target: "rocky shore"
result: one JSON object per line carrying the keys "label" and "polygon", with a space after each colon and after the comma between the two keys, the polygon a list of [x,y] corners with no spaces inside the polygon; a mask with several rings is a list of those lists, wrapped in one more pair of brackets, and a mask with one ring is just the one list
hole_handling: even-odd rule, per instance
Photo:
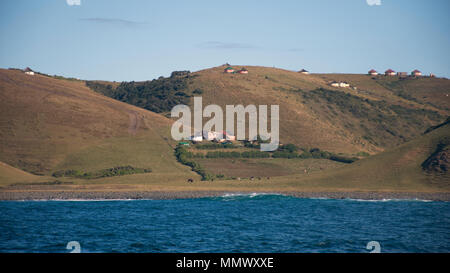
{"label": "rocky shore", "polygon": [[310,192],[256,192],[220,191],[0,191],[0,200],[6,201],[21,200],[107,200],[152,199],[156,200],[169,199],[199,198],[206,197],[218,197],[230,194],[250,194],[254,193],[281,194],[302,198],[318,198],[341,199],[381,200],[386,199],[395,199],[445,201],[450,201],[450,193],[402,192]]}

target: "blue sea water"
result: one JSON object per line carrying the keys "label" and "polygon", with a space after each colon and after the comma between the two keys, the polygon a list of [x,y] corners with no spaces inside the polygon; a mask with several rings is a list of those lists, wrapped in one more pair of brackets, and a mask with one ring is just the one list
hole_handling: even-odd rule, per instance
{"label": "blue sea water", "polygon": [[276,195],[259,195],[253,194],[194,199],[158,200],[77,201],[0,201],[0,252],[70,252],[66,248],[68,241],[78,241],[82,252],[370,252],[366,248],[368,241],[378,241],[382,252],[450,252],[450,202],[439,202],[404,200],[364,201],[360,200],[307,199]]}

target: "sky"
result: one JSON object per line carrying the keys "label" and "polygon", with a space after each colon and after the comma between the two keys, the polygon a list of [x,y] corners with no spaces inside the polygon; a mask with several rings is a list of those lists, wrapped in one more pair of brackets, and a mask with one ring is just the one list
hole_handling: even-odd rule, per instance
{"label": "sky", "polygon": [[311,0],[307,1],[227,0],[156,1],[148,0],[0,0],[0,68],[24,68],[28,66],[40,72],[90,80],[131,81],[149,80],[162,76],[169,76],[172,71],[179,70],[195,71],[221,65],[227,62],[236,65],[256,65],[295,70],[306,69],[313,73],[364,73],[373,68],[383,73],[388,68],[408,72],[418,69],[427,74],[432,73],[442,77],[450,77],[450,16],[450,0]]}

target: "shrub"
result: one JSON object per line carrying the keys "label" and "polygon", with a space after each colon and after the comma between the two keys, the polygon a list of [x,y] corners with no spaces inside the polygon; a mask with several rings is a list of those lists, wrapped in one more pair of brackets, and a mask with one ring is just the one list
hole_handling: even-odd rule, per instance
{"label": "shrub", "polygon": [[187,151],[185,147],[183,146],[177,146],[175,149],[175,155],[177,159],[180,163],[188,166],[191,167],[191,170],[199,174],[202,178],[202,180],[211,180],[214,178],[204,170],[200,165],[201,164],[189,159],[195,157],[191,152]]}
{"label": "shrub", "polygon": [[303,153],[298,156],[298,157],[304,159],[313,157],[312,156],[312,154],[308,151],[304,151]]}
{"label": "shrub", "polygon": [[370,156],[370,154],[366,152],[362,151],[360,152],[359,152],[355,155],[359,156],[366,157]]}
{"label": "shrub", "polygon": [[279,147],[279,150],[284,151],[286,151],[292,153],[297,151],[299,149],[295,146],[297,145],[291,144],[286,144],[284,145]]}
{"label": "shrub", "polygon": [[273,158],[289,158],[287,159],[296,158],[300,156],[295,152],[281,151],[274,151],[272,155]]}
{"label": "shrub", "polygon": [[354,157],[350,158],[346,157],[337,155],[333,155],[328,159],[335,161],[343,163],[345,163],[349,164],[354,162],[358,160],[359,159]]}
{"label": "shrub", "polygon": [[198,144],[194,146],[198,149],[213,149],[230,148],[235,148],[237,147],[233,144],[217,143],[207,143],[203,144]]}
{"label": "shrub", "polygon": [[127,165],[129,166],[120,166],[102,170],[91,172],[84,172],[76,170],[62,170],[54,172],[51,176],[58,177],[68,177],[88,179],[93,179],[105,177],[118,176],[141,173],[148,173],[152,171],[150,168],[137,168]]}

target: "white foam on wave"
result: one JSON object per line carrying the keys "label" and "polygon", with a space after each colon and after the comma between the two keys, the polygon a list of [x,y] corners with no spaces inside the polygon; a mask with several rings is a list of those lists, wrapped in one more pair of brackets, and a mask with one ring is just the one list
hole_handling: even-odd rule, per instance
{"label": "white foam on wave", "polygon": [[418,198],[412,199],[400,199],[396,198],[392,199],[357,199],[347,198],[343,200],[345,200],[363,202],[403,202],[407,201],[412,202],[410,201],[419,202],[433,202],[432,200],[416,199]]}
{"label": "white foam on wave", "polygon": [[226,198],[233,197],[248,197],[252,198],[257,196],[272,195],[282,196],[286,196],[288,195],[278,193],[274,193],[266,192],[268,193],[262,192],[255,192],[251,193],[226,193],[220,197]]}

